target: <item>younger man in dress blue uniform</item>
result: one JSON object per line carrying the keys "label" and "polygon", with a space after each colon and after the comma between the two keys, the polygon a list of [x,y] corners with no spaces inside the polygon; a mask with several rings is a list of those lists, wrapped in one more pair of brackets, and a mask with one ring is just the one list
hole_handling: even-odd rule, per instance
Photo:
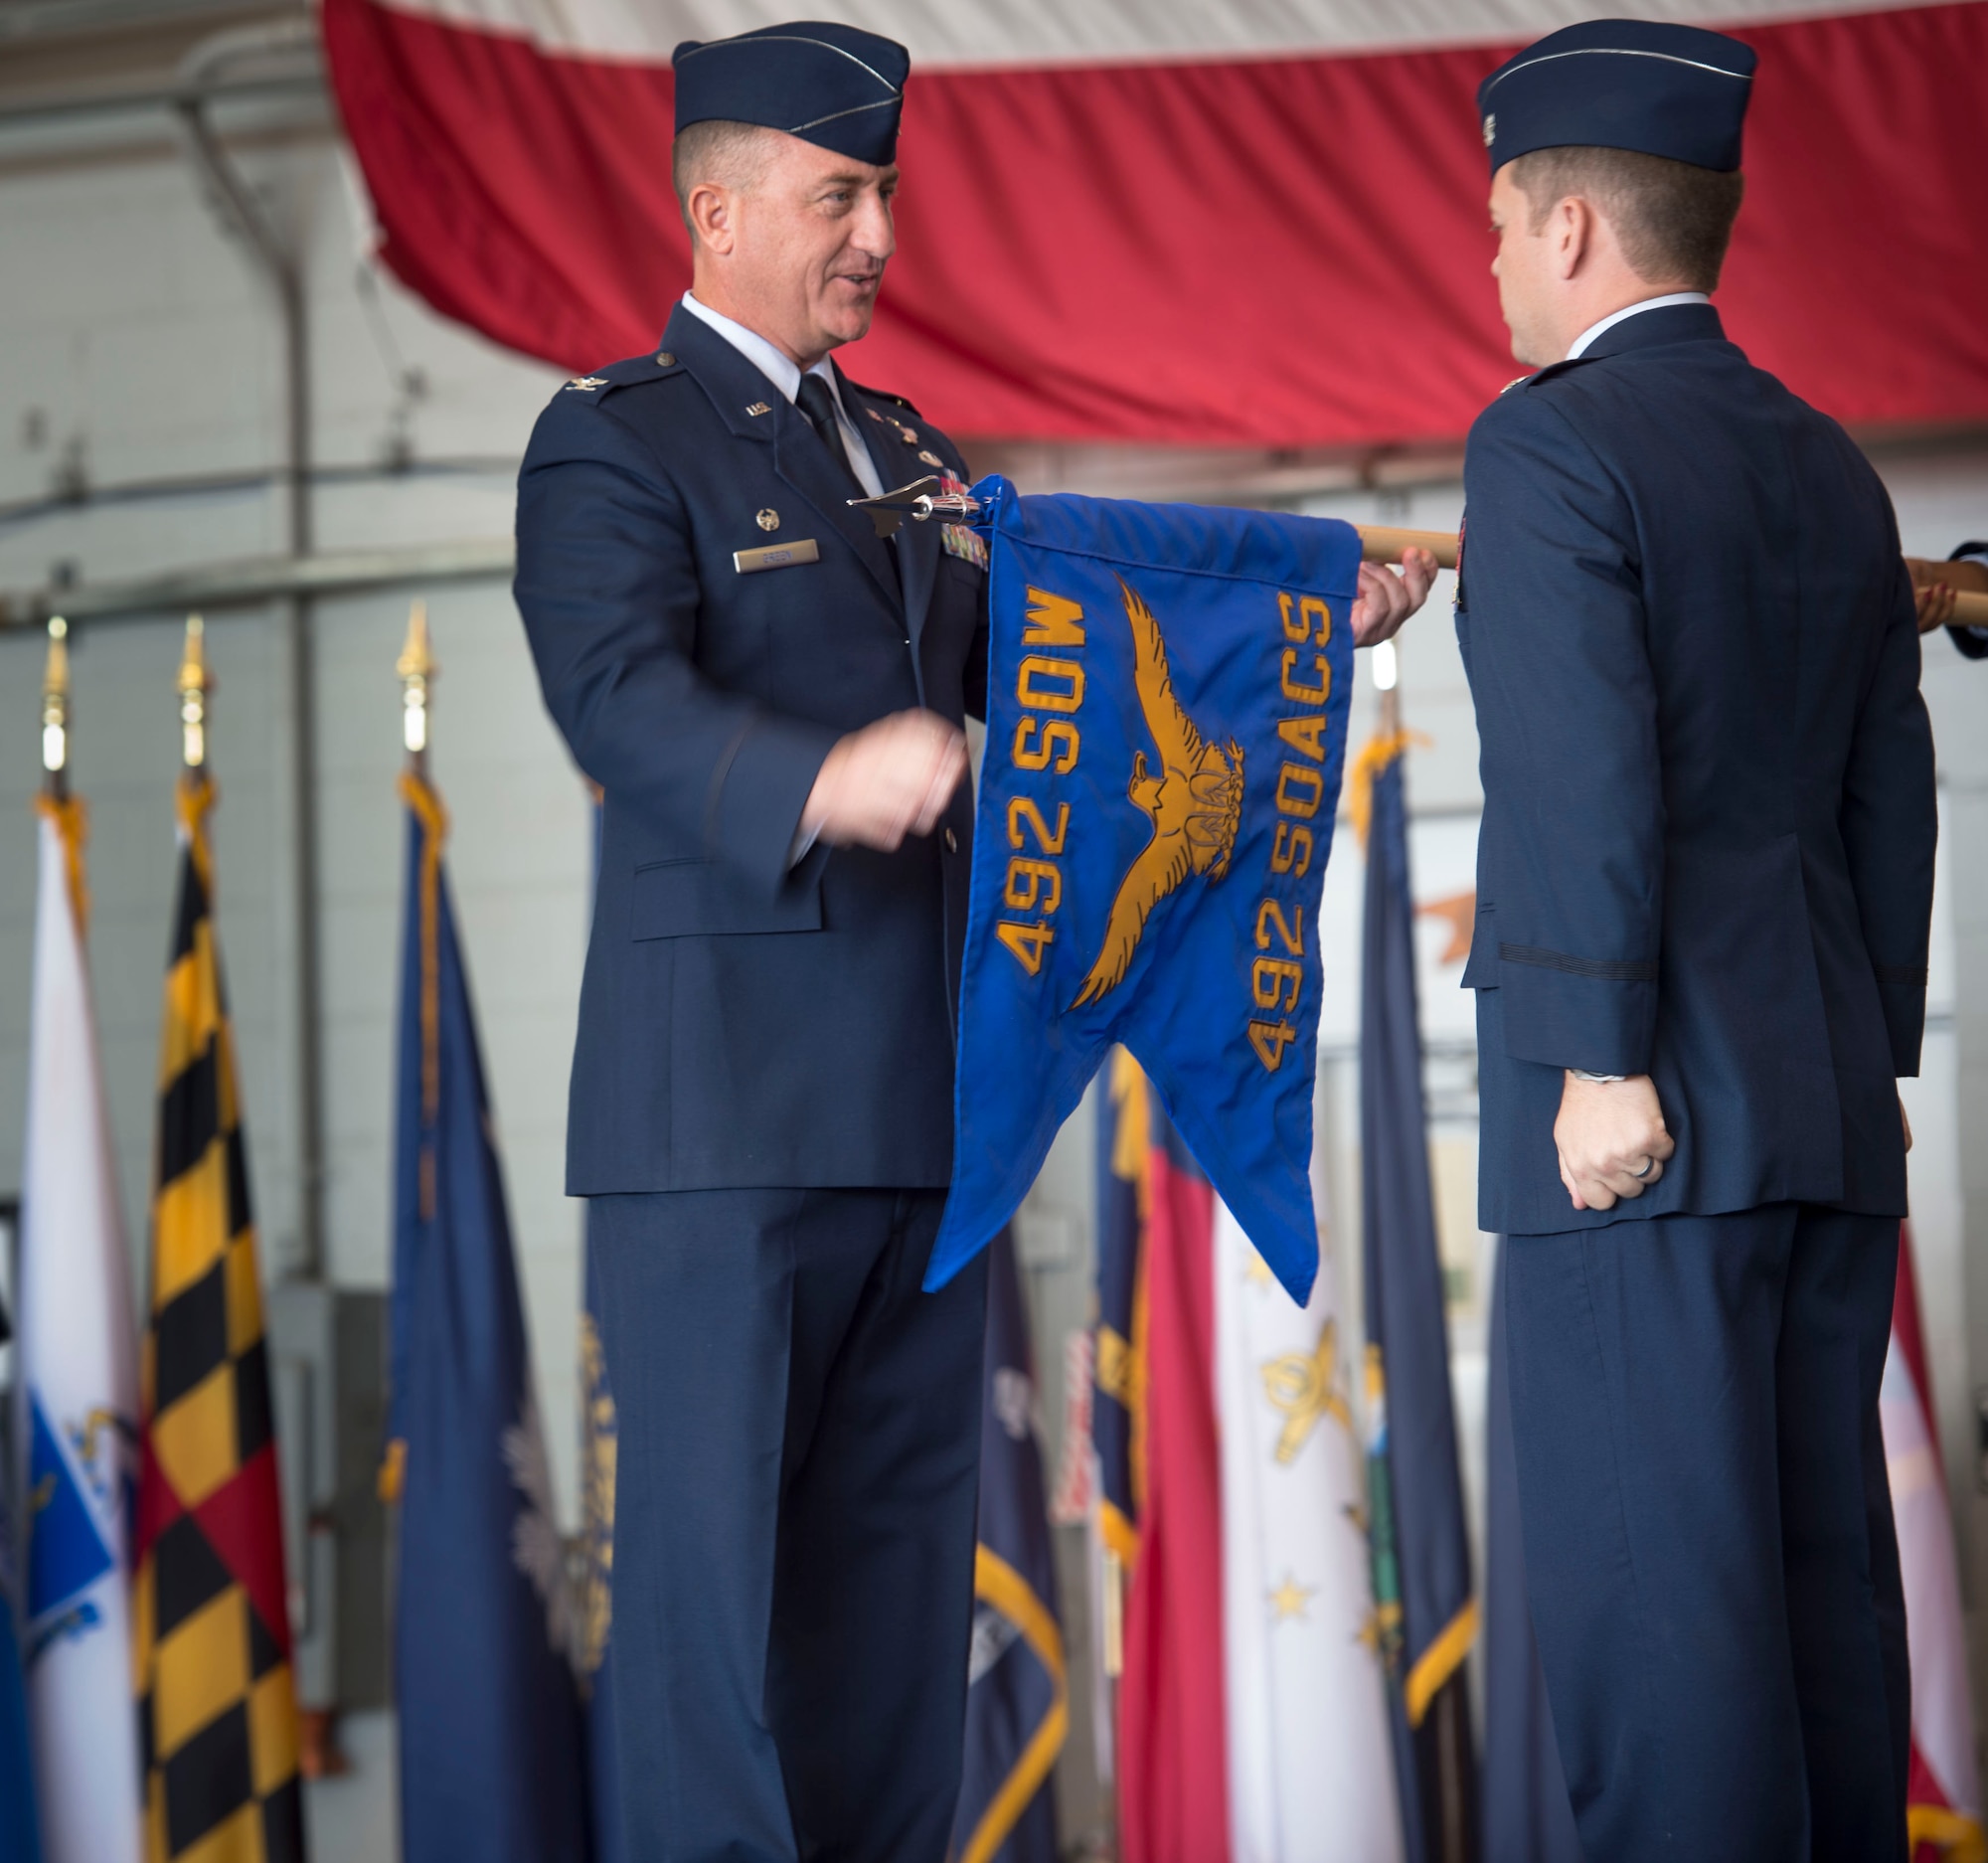
{"label": "younger man in dress blue uniform", "polygon": [[1511,1386],[1531,1599],[1560,1747],[1584,1847],[1595,1863],[1903,1859],[1909,1707],[1900,1585],[1878,1412],[1906,1166],[1895,1077],[1917,1072],[1936,820],[1913,603],[1886,491],[1844,432],[1745,361],[1709,303],[1740,198],[1740,137],[1755,55],[1727,36],[1659,23],[1593,22],[1556,33],[1505,64],[1480,89],[1501,299],[1518,359],[1536,368],[1480,417],[1468,441],[1466,537],[1455,617],[1478,711],[1484,791],[1477,930],[1465,982],[1479,992],[1483,1226],[1507,1233]]}

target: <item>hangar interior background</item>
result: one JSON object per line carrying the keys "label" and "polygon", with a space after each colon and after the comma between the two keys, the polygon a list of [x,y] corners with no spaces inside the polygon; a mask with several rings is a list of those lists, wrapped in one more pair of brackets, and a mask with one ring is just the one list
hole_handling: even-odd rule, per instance
{"label": "hangar interior background", "polygon": [[[504,573],[517,461],[536,412],[562,379],[440,319],[375,267],[305,9],[202,0],[0,0],[0,1199],[18,1190],[24,1110],[43,616],[54,605],[74,618],[74,781],[90,806],[91,957],[128,1235],[141,1284],[162,974],[170,906],[177,716],[173,685],[187,608],[208,613],[220,924],[240,1049],[263,1263],[296,1367],[276,1393],[318,1498],[348,1496],[370,1465],[363,1391],[326,1410],[338,1355],[316,1337],[312,1287],[377,1293],[388,1278],[392,1041],[403,870],[397,657],[412,596],[426,598],[439,664],[432,769],[452,816],[448,857],[485,1045],[563,1522],[578,1525],[580,1207],[561,1194],[565,1087],[589,889],[588,798],[542,710]],[[1940,639],[1926,642],[1924,682],[1940,753],[1942,850],[1924,1074],[1907,1089],[1920,1281],[1966,1591],[1977,1701],[1988,1692],[1988,675]],[[968,441],[969,457],[1025,487],[1277,504],[1342,517],[1452,530],[1462,505],[1458,449],[1284,456]],[[380,1558],[377,1523],[303,1497],[291,1519],[327,1556],[298,1575],[303,1684],[359,1704],[340,1723],[352,1773],[309,1787],[313,1854],[332,1863],[394,1854],[392,1756],[377,1606],[355,1571]],[[1422,923],[1422,1008],[1458,1400],[1473,1484],[1481,1462],[1484,1321],[1494,1244],[1474,1227],[1474,1041],[1441,919]],[[1409,764],[1416,899],[1435,903],[1469,889],[1478,797],[1470,707],[1450,629],[1447,580],[1402,640],[1406,718],[1430,740]],[[1061,1451],[1063,1341],[1089,1309],[1092,1132],[1087,1108],[1067,1129],[1020,1222],[1037,1340],[1040,1417],[1050,1468]],[[1357,1081],[1359,849],[1343,832],[1327,885],[1321,1121],[1342,1311],[1359,1314]],[[1934,557],[1988,530],[1988,429],[1864,436],[1897,501],[1906,551]],[[1060,1785],[1069,1833],[1099,1819],[1082,1682]],[[1086,1652],[1080,1534],[1061,1534],[1069,1642]],[[1354,740],[1370,729],[1374,694],[1363,669]]]}

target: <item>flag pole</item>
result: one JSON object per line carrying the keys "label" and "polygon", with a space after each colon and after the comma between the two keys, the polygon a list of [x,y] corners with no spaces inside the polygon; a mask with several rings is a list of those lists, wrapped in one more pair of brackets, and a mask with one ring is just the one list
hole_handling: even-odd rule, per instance
{"label": "flag pole", "polygon": [[[939,491],[940,479],[928,477],[876,497],[847,500],[850,507],[867,511],[882,538],[892,536],[904,519],[972,525],[984,516],[980,501],[967,491]],[[1421,549],[1433,556],[1439,569],[1455,571],[1460,565],[1461,535],[1389,526],[1356,525],[1363,562],[1381,565],[1400,563],[1408,549]],[[1970,591],[1956,592],[1951,625],[1988,627],[1988,594]]]}
{"label": "flag pole", "polygon": [[1401,699],[1399,681],[1399,650],[1396,642],[1391,639],[1378,644],[1373,651],[1373,673],[1380,696],[1380,713],[1379,732],[1383,738],[1392,739],[1401,731]]}
{"label": "flag pole", "polygon": [[68,746],[70,707],[70,672],[67,642],[68,622],[58,614],[48,621],[49,639],[42,700],[42,740],[45,793],[53,801],[60,804],[68,799]]}
{"label": "flag pole", "polygon": [[411,604],[408,631],[396,668],[403,685],[403,735],[410,772],[425,782],[427,770],[429,684],[439,670],[431,655],[424,600],[417,597]]}
{"label": "flag pole", "polygon": [[199,613],[189,614],[186,624],[183,658],[177,677],[182,731],[182,757],[185,769],[204,772],[206,763],[206,729],[207,697],[215,685],[206,664],[204,645],[204,619]]}

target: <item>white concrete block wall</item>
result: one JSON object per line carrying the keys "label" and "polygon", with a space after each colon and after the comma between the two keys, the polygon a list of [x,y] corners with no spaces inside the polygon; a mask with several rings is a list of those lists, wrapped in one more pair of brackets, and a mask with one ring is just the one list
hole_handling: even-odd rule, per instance
{"label": "white concrete block wall", "polygon": [[[269,468],[280,452],[279,343],[263,288],[174,158],[77,162],[14,134],[0,145],[0,503],[41,495],[74,441],[93,481]],[[487,584],[427,591],[438,660],[432,771],[452,812],[450,877],[478,1007],[563,1518],[574,1521],[579,1214],[561,1192],[566,1078],[585,921],[590,845],[585,795],[543,712],[508,590]],[[320,602],[313,622],[327,1272],[340,1283],[380,1286],[387,1275],[394,1028],[405,830],[393,784],[400,761],[397,656],[407,601],[400,593]],[[1988,1231],[1988,741],[1978,729],[1988,676],[1937,641],[1927,648],[1926,688],[1939,734],[1947,836],[1927,1079],[1912,1089],[1922,1275],[1945,1443],[1968,1547],[1970,1599],[1988,1598],[1988,1504],[1976,1499],[1971,1390],[1988,1379],[1988,1271],[1978,1264]],[[75,782],[91,803],[91,943],[119,1168],[134,1253],[143,1254],[162,968],[171,903],[179,616],[81,628],[75,644]],[[283,624],[274,608],[214,617],[210,626],[219,914],[242,1065],[266,1272],[294,1260],[299,1212]],[[398,393],[364,315],[345,186],[327,139],[311,135],[244,155],[281,222],[305,237],[316,461],[346,466],[384,455]],[[0,523],[0,587],[29,586],[66,560],[91,581],[281,547],[280,500],[266,489]],[[31,929],[40,639],[0,635],[0,1193],[19,1183]],[[382,282],[379,299],[402,359],[426,377],[412,428],[417,458],[517,455],[557,373],[500,353]],[[1409,766],[1418,897],[1465,887],[1479,793],[1469,701],[1448,620],[1448,578],[1401,647],[1406,718],[1432,740]],[[312,503],[321,548],[505,534],[514,502],[508,470],[320,488]],[[1067,1132],[1030,1207],[1076,1239],[1072,1255],[1031,1271],[1048,1455],[1060,1450],[1063,1334],[1087,1314],[1091,1230],[1088,1126]],[[1988,528],[1988,451],[1887,460],[1908,548],[1931,555]],[[361,1774],[312,1792],[319,1862],[383,1857],[391,1840],[391,1730],[384,1718],[352,1731]],[[1357,1036],[1360,854],[1343,833],[1327,886],[1325,1046],[1343,1052]],[[1324,1092],[1332,1151],[1330,1223],[1349,1316],[1360,1310],[1355,1076],[1339,1061]],[[1308,508],[1351,518],[1449,530],[1460,516],[1460,486],[1321,498]],[[1422,1009],[1431,1040],[1467,1040],[1470,1006],[1430,954]],[[1459,1405],[1476,1415],[1481,1339],[1467,1319],[1457,1325]],[[1065,1808],[1087,1817],[1087,1734],[1080,1709]],[[1072,1644],[1083,1647],[1077,1563],[1064,1563]],[[1372,730],[1374,697],[1362,670],[1352,741]],[[1467,1122],[1449,1119],[1438,1138],[1474,1145]]]}

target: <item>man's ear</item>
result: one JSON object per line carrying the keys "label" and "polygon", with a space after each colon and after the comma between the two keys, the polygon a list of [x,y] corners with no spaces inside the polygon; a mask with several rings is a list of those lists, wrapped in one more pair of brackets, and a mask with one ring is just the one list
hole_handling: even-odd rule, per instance
{"label": "man's ear", "polygon": [[735,204],[727,191],[712,183],[704,182],[693,186],[685,205],[686,213],[695,231],[698,245],[718,255],[728,255],[736,244]]}
{"label": "man's ear", "polygon": [[1593,209],[1588,202],[1577,196],[1569,196],[1556,204],[1549,226],[1556,276],[1564,281],[1574,277],[1592,249],[1595,232]]}

